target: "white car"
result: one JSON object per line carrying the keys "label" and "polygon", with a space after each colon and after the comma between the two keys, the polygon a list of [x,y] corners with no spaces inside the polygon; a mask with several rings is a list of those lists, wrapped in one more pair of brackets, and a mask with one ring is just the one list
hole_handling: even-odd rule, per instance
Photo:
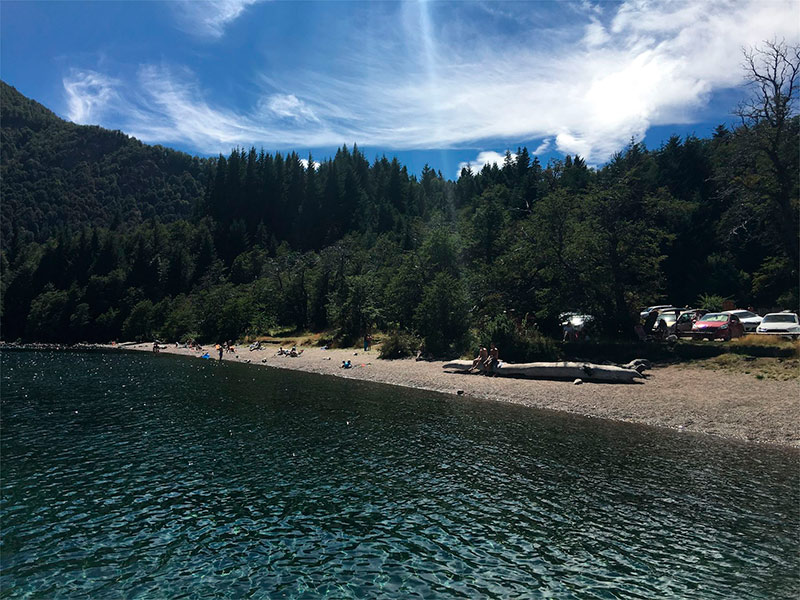
{"label": "white car", "polygon": [[756,330],[757,334],[778,335],[782,335],[796,337],[800,337],[800,319],[796,313],[784,312],[779,313],[771,313],[764,316],[761,323]]}
{"label": "white car", "polygon": [[654,310],[659,310],[663,309],[672,308],[672,305],[654,305],[656,306],[651,306],[643,309],[640,313],[640,319],[645,320],[649,313]]}
{"label": "white car", "polygon": [[752,333],[756,332],[757,328],[761,323],[763,318],[753,312],[741,309],[735,309],[737,310],[723,311],[727,314],[736,315],[744,327],[745,333]]}

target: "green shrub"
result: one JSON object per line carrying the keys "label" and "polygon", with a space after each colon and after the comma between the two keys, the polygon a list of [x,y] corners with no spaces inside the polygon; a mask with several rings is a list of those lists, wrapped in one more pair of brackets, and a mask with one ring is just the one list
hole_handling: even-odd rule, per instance
{"label": "green shrub", "polygon": [[389,335],[381,345],[379,358],[384,359],[396,359],[414,355],[420,345],[420,340],[407,332],[396,330]]}
{"label": "green shrub", "polygon": [[482,344],[488,348],[490,343],[494,342],[500,350],[500,356],[502,360],[518,363],[543,360],[545,361],[559,359],[559,350],[556,342],[551,339],[541,335],[535,327],[530,326],[524,321],[520,324],[516,323],[504,313],[486,322],[479,332],[479,338]]}
{"label": "green shrub", "polygon": [[697,307],[699,308],[707,310],[711,312],[719,312],[723,310],[724,303],[729,299],[719,295],[707,294],[702,294],[696,299]]}

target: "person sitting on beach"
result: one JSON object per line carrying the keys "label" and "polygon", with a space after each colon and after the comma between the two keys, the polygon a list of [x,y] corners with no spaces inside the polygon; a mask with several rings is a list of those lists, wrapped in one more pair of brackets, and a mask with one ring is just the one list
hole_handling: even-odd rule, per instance
{"label": "person sitting on beach", "polygon": [[491,342],[489,352],[489,356],[484,362],[484,374],[493,373],[497,366],[499,362],[499,350],[493,341]]}
{"label": "person sitting on beach", "polygon": [[289,356],[292,357],[297,357],[301,355],[303,351],[304,350],[297,351],[296,347],[293,346],[291,350],[289,352]]}
{"label": "person sitting on beach", "polygon": [[470,371],[474,370],[478,366],[483,364],[488,358],[488,351],[485,346],[480,346],[477,357],[473,361],[472,365],[469,370]]}
{"label": "person sitting on beach", "polygon": [[349,369],[352,367],[351,361],[347,360],[343,360],[341,365],[340,368]]}

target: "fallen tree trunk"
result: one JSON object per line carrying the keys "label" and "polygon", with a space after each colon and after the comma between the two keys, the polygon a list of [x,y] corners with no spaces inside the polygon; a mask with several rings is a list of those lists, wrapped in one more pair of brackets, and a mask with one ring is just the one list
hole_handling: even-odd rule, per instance
{"label": "fallen tree trunk", "polygon": [[[643,375],[634,369],[608,365],[598,365],[590,363],[568,362],[546,362],[513,364],[501,362],[492,373],[499,376],[523,377],[552,379],[579,379],[586,381],[632,383],[637,379],[644,379]],[[472,366],[472,361],[466,360],[456,360],[443,365],[444,369],[468,372]]]}

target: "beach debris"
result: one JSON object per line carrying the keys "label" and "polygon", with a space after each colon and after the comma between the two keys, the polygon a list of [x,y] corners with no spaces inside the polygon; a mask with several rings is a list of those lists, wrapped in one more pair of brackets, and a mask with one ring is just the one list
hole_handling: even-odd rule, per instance
{"label": "beach debris", "polygon": [[573,382],[574,385],[579,385],[583,384],[583,380],[579,378],[576,378]]}
{"label": "beach debris", "polygon": [[637,358],[624,365],[620,365],[624,368],[631,369],[635,370],[641,374],[645,370],[651,369],[652,367],[651,363],[648,359]]}
{"label": "beach debris", "polygon": [[457,395],[463,395],[465,393],[464,390],[458,390],[456,391]]}
{"label": "beach debris", "polygon": [[267,359],[266,358],[262,358],[261,362],[264,363],[268,362],[267,361]]}

